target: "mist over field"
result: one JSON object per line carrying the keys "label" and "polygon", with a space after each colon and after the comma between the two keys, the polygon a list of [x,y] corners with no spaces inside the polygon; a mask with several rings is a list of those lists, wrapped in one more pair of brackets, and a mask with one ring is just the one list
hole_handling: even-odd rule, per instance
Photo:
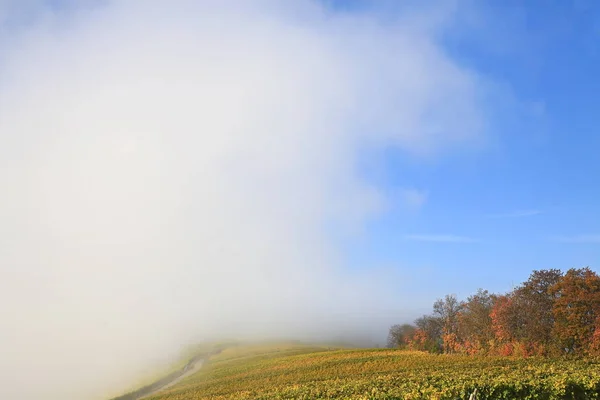
{"label": "mist over field", "polygon": [[0,399],[101,399],[127,388],[148,366],[178,353],[181,345],[202,338],[224,336],[336,337],[348,333],[383,339],[390,323],[398,320],[404,299],[396,290],[403,277],[370,265],[348,269],[342,252],[347,238],[360,233],[366,221],[386,211],[390,196],[361,175],[359,161],[392,146],[414,157],[425,157],[482,141],[485,120],[478,101],[483,87],[479,77],[455,63],[437,43],[454,11],[445,1],[431,10],[408,7],[393,18],[369,11],[339,12],[323,3],[306,0],[132,1],[72,2],[57,8],[43,2],[0,2]]}

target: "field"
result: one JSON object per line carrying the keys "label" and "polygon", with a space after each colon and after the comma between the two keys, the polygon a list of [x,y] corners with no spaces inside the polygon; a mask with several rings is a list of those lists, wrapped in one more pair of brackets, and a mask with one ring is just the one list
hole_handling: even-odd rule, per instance
{"label": "field", "polygon": [[[126,395],[130,395],[180,370],[185,367],[191,359],[198,355],[205,354],[228,347],[234,346],[238,342],[230,341],[223,341],[219,342],[206,342],[184,348],[181,352],[180,357],[169,364],[165,366],[152,368],[142,377],[138,381],[133,383],[126,392],[114,393],[110,396],[111,400],[118,400],[122,398]],[[137,396],[131,396],[134,398]]]}
{"label": "field", "polygon": [[600,360],[570,360],[486,358],[431,354],[385,349],[338,349],[322,346],[303,345],[295,343],[279,343],[281,344],[233,346],[212,357],[206,366],[199,372],[166,391],[147,398],[153,400],[244,399],[466,399],[477,388],[477,399],[600,399]]}

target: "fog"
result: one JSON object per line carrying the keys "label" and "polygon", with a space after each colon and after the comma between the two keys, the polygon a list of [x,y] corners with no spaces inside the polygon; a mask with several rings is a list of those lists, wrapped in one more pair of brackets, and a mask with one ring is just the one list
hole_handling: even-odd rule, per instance
{"label": "fog", "polygon": [[202,338],[225,336],[322,338],[353,334],[385,339],[387,326],[402,317],[399,310],[411,308],[397,288],[401,277],[371,264],[349,269],[343,249],[349,238],[365,233],[365,223],[385,212],[391,201],[385,187],[377,187],[362,174],[360,160],[377,158],[384,149],[395,148],[410,157],[425,158],[482,140],[484,119],[478,101],[482,85],[479,77],[454,62],[438,43],[453,12],[450,6],[422,9],[408,7],[384,18],[376,11],[340,12],[325,4],[307,0],[209,1],[133,1],[73,2],[55,9],[42,2],[0,2],[0,361],[0,399],[101,399],[127,388],[147,367],[176,354],[181,345]]}

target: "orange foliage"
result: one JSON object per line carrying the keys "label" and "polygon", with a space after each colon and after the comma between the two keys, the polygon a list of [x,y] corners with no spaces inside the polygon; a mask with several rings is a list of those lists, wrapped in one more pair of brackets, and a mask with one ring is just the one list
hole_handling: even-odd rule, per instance
{"label": "orange foliage", "polygon": [[460,343],[456,334],[452,333],[447,333],[442,336],[444,351],[447,353],[453,353],[460,352],[461,348],[461,347]]}
{"label": "orange foliage", "polygon": [[498,296],[494,304],[490,313],[490,316],[492,320],[492,329],[497,340],[503,342],[511,340],[512,338],[509,321],[512,303],[512,299],[507,296]]}
{"label": "orange foliage", "polygon": [[408,339],[407,345],[408,349],[413,350],[423,350],[426,343],[428,339],[426,333],[421,329],[416,329],[412,337]]}
{"label": "orange foliage", "polygon": [[495,295],[481,289],[463,303],[451,295],[435,302],[433,316],[426,315],[416,321],[418,328],[408,340],[408,348],[416,350],[473,355],[480,354],[519,357],[542,356],[557,356],[565,353],[600,356],[600,276],[588,268],[568,270],[564,275],[558,270],[546,270],[534,271],[529,280],[506,295]]}
{"label": "orange foliage", "polygon": [[557,298],[554,304],[555,323],[554,328],[555,335],[562,341],[564,347],[575,353],[584,353],[587,348],[591,348],[591,343],[595,341],[594,335],[597,328],[597,320],[600,316],[600,277],[588,268],[581,269],[571,269],[564,276],[552,289]]}
{"label": "orange foliage", "polygon": [[600,356],[600,312],[597,314],[599,314],[596,320],[594,332],[593,331],[592,337],[589,344],[589,353],[592,355],[596,356]]}

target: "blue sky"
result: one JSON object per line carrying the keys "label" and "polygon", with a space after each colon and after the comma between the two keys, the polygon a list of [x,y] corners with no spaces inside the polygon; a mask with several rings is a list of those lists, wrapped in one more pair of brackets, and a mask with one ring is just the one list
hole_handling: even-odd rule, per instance
{"label": "blue sky", "polygon": [[[600,253],[600,187],[597,172],[600,168],[600,136],[597,132],[600,59],[600,5],[593,1],[499,1],[487,2],[465,1],[432,3],[354,0],[322,0],[336,12],[357,13],[372,12],[385,22],[401,16],[405,8],[441,6],[453,10],[438,40],[452,60],[481,77],[493,87],[487,100],[487,141],[483,146],[422,158],[401,149],[389,148],[364,164],[361,173],[369,182],[382,188],[392,199],[389,209],[368,224],[363,233],[345,247],[347,262],[356,268],[375,265],[399,271],[419,288],[429,287],[426,296],[433,297],[452,292],[465,296],[481,287],[501,292],[526,279],[532,269],[596,266]],[[404,198],[393,194],[407,189],[416,193],[419,204],[407,206]],[[76,3],[60,0],[46,1],[54,10],[67,11]]]}
{"label": "blue sky", "polygon": [[[399,269],[411,277],[416,287],[429,287],[430,293],[454,293],[465,296],[481,287],[501,292],[526,279],[532,269],[583,267],[597,268],[600,255],[600,156],[600,136],[598,132],[600,89],[600,4],[592,1],[497,1],[488,3],[458,2],[454,24],[440,39],[448,53],[462,65],[476,72],[500,87],[504,99],[492,105],[489,123],[493,140],[481,149],[422,160],[400,151],[390,150],[384,153],[377,166],[367,173],[391,191],[398,187],[417,188],[427,195],[421,206],[407,210],[400,202],[388,213],[369,225],[368,232],[353,244],[350,256],[358,263],[375,261]],[[351,10],[367,6],[358,1],[340,2],[336,6]],[[404,272],[402,266],[420,266],[426,274],[409,267]]]}

